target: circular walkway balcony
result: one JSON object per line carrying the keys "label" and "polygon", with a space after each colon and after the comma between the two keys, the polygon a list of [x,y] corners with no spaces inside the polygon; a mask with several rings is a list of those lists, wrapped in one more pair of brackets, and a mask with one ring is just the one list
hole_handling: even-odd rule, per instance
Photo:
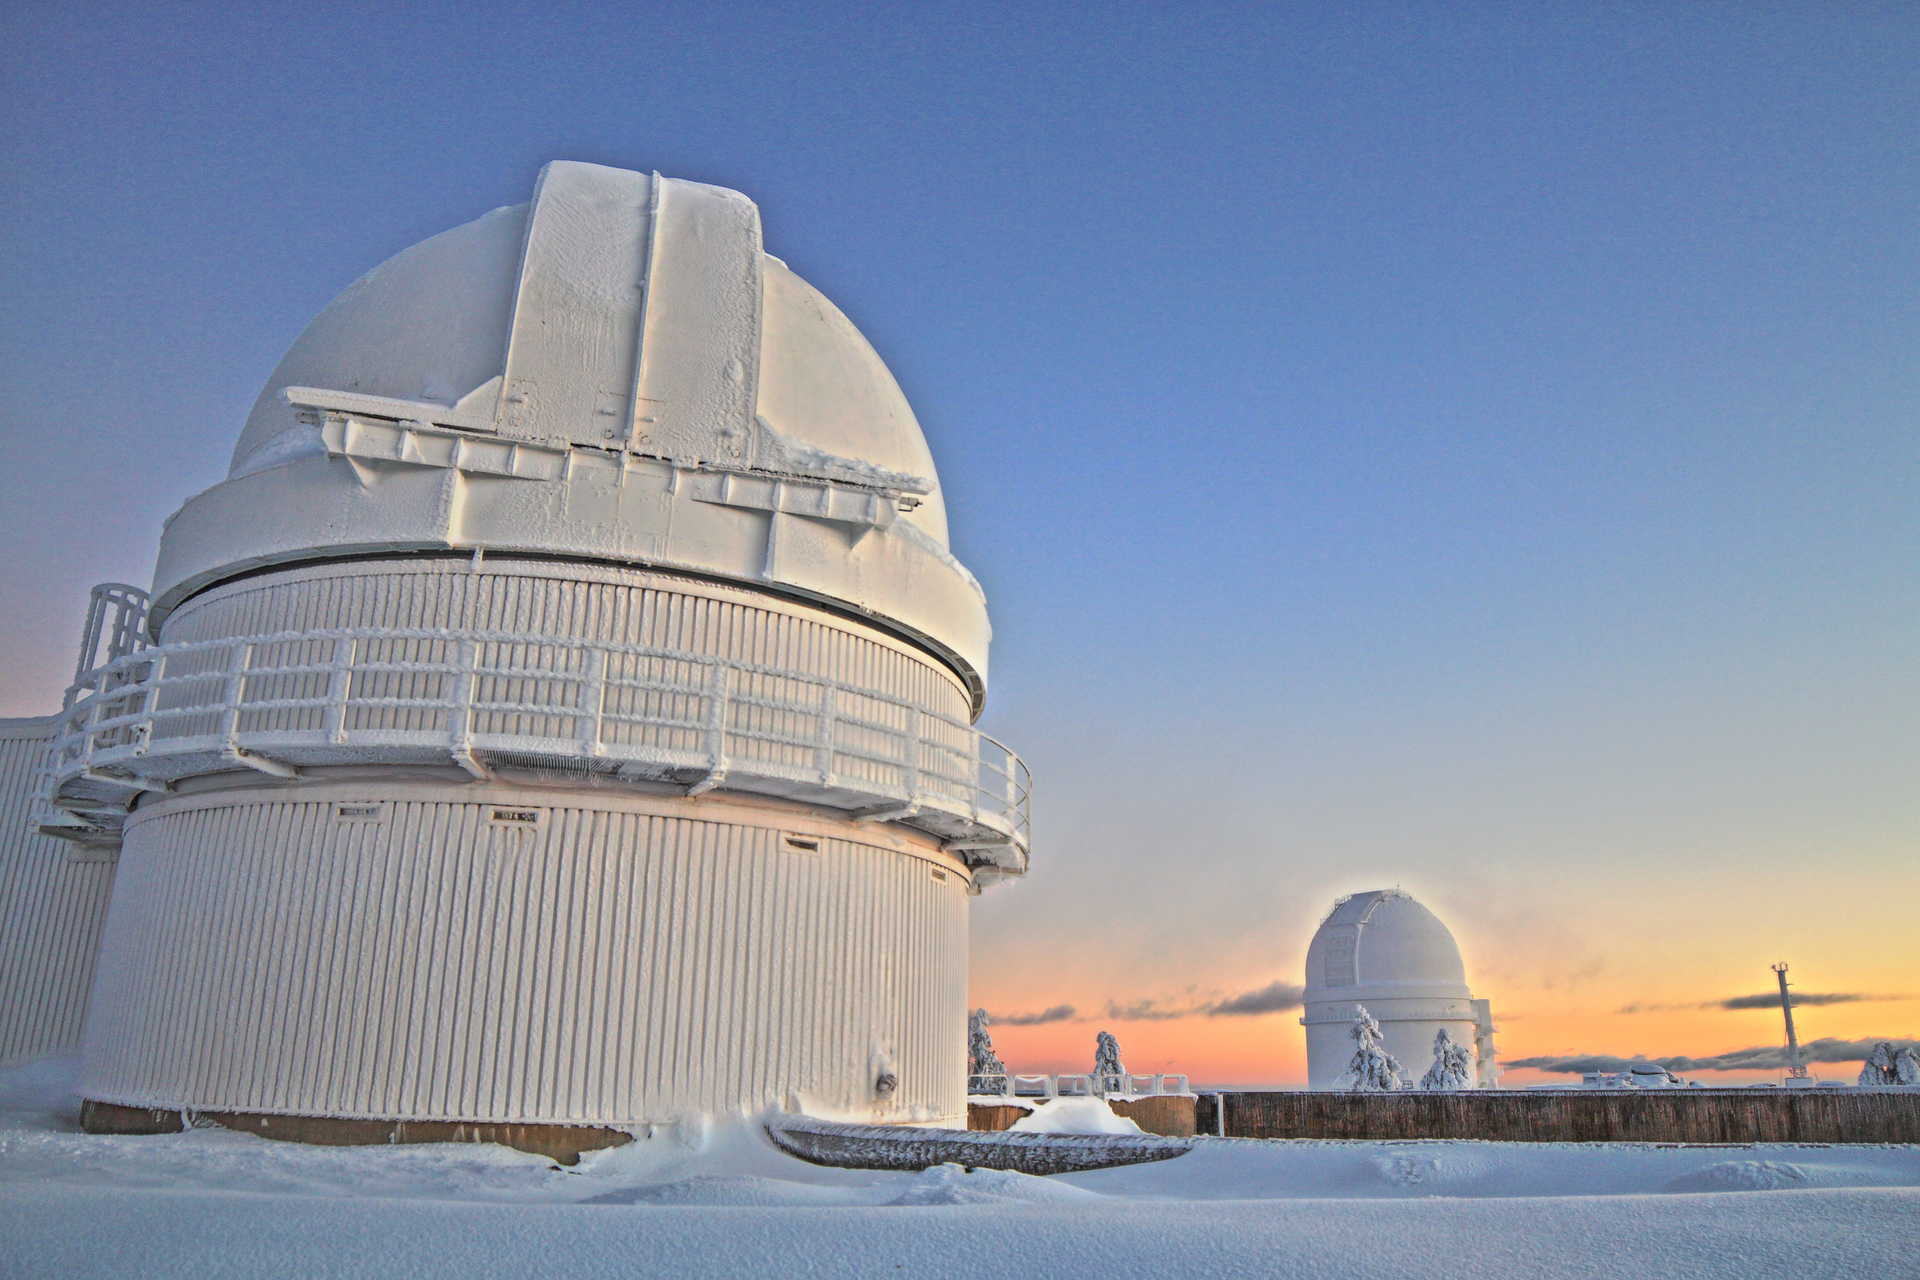
{"label": "circular walkway balcony", "polygon": [[51,750],[45,796],[55,811],[42,830],[86,841],[112,843],[134,796],[191,777],[246,768],[292,779],[304,768],[351,764],[455,763],[479,779],[507,766],[681,786],[691,795],[722,788],[841,809],[856,820],[898,822],[932,834],[976,868],[982,881],[1025,873],[1030,835],[1030,773],[1016,754],[970,725],[920,706],[810,675],[685,652],[478,630],[361,628],[257,635],[149,647],[117,658],[77,678]]}

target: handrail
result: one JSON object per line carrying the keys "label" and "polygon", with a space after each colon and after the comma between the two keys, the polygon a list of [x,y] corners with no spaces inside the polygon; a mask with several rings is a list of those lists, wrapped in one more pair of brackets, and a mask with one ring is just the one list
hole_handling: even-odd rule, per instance
{"label": "handrail", "polygon": [[1016,753],[961,719],[884,693],[809,673],[663,647],[593,642],[555,635],[471,629],[357,627],[278,632],[153,646],[122,655],[78,678],[51,748],[47,798],[54,806],[115,828],[133,794],[188,776],[246,765],[287,776],[294,768],[352,761],[452,759],[473,771],[488,756],[541,759],[629,778],[681,781],[692,795],[719,787],[791,796],[797,791],[865,818],[905,822],[939,835],[970,861],[1016,875],[1024,870],[1030,834],[1030,774]]}
{"label": "handrail", "polygon": [[1176,1073],[1139,1073],[1098,1075],[1005,1073],[969,1076],[970,1082],[982,1086],[972,1089],[971,1096],[983,1100],[990,1098],[1045,1098],[1091,1096],[1138,1097],[1161,1096],[1190,1096],[1192,1092],[1188,1075]]}

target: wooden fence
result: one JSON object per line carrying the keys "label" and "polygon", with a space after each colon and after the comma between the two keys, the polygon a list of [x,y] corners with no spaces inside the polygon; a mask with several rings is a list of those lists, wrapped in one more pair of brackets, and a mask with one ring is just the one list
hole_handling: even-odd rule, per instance
{"label": "wooden fence", "polygon": [[1920,1089],[1781,1089],[1727,1090],[1687,1089],[1424,1092],[1369,1094],[1292,1091],[1201,1094],[1196,1119],[1197,1132],[1235,1137],[1335,1139],[1474,1139],[1508,1141],[1699,1143],[1920,1143]]}

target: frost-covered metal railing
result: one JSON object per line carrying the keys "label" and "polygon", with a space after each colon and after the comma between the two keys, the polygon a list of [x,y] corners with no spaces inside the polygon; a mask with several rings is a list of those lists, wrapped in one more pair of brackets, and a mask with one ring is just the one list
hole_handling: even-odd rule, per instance
{"label": "frost-covered metal railing", "polygon": [[150,603],[147,591],[128,584],[109,582],[93,586],[83,624],[75,672],[75,681],[66,694],[67,705],[71,705],[87,675],[101,666],[128,655],[145,646],[143,629]]}
{"label": "frost-covered metal railing", "polygon": [[1192,1093],[1188,1076],[1176,1073],[1128,1073],[1095,1076],[1087,1074],[1023,1074],[971,1076],[975,1098],[1008,1097],[1052,1099],[1058,1097],[1188,1095]]}
{"label": "frost-covered metal railing", "polygon": [[346,763],[452,761],[479,778],[503,764],[680,784],[694,795],[722,787],[836,806],[863,820],[902,822],[932,832],[976,865],[1024,871],[1030,835],[1030,775],[1018,755],[965,722],[914,703],[818,676],[687,651],[483,630],[360,628],[290,632],[156,646],[123,655],[78,679],[50,754],[48,799],[78,834],[117,827],[132,796],[188,776],[245,767],[291,778],[303,767]]}

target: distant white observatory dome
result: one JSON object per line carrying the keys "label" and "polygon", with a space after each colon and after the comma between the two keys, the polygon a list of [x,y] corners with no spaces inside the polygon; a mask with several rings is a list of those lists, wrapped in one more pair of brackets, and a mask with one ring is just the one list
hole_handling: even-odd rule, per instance
{"label": "distant white observatory dome", "polygon": [[310,324],[268,380],[242,431],[227,479],[189,500],[166,524],[151,594],[121,587],[98,597],[84,668],[50,734],[47,830],[118,862],[85,1037],[82,1089],[97,1115],[197,1111],[335,1119],[617,1126],[803,1098],[847,1113],[964,1125],[968,897],[1027,867],[1028,777],[1018,757],[972,727],[986,693],[990,629],[981,586],[948,551],[945,503],[924,434],[885,365],[841,311],[762,248],[759,209],[739,192],[596,165],[556,162],[543,169],[530,204],[496,211],[405,250],[351,286]]}
{"label": "distant white observatory dome", "polygon": [[1303,1024],[1307,1029],[1310,1088],[1330,1088],[1347,1069],[1354,1047],[1348,1032],[1357,1006],[1363,1006],[1380,1022],[1386,1047],[1417,1080],[1431,1063],[1436,1033],[1444,1027],[1457,1044],[1480,1047],[1480,1082],[1490,1084],[1493,1067],[1490,1013],[1470,992],[1460,950],[1447,925],[1410,895],[1396,889],[1362,892],[1340,899],[1318,928],[1307,948]]}

